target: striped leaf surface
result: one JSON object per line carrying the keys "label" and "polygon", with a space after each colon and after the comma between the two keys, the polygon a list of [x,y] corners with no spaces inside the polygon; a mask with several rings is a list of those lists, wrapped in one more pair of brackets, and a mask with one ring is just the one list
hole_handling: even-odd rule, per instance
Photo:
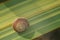
{"label": "striped leaf surface", "polygon": [[[0,4],[0,40],[31,40],[39,36],[51,31],[55,29],[60,27],[60,0],[8,0],[7,2],[3,3]],[[30,25],[28,29],[25,31],[21,33],[18,33],[14,31],[12,25],[15,19],[20,17],[24,17],[28,19],[26,20],[28,20]]]}

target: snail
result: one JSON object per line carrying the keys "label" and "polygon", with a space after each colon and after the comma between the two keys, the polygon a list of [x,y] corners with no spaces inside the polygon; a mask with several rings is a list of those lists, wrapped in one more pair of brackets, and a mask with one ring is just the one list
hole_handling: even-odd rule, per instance
{"label": "snail", "polygon": [[27,20],[28,19],[22,18],[18,18],[13,24],[13,29],[17,32],[22,32],[26,30],[29,26],[29,24]]}

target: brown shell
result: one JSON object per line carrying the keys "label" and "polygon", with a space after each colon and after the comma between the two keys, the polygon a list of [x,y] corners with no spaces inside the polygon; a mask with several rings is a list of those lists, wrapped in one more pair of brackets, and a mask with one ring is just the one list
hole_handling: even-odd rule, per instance
{"label": "brown shell", "polygon": [[26,30],[28,28],[29,24],[27,20],[28,19],[22,18],[18,18],[13,24],[13,26],[14,30],[18,32],[22,32]]}

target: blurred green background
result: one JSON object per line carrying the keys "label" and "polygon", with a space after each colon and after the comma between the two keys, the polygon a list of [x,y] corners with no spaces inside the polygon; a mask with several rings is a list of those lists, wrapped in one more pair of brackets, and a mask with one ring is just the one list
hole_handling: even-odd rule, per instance
{"label": "blurred green background", "polygon": [[[39,36],[49,32],[55,29],[60,27],[60,0],[8,0],[8,1],[0,4],[0,40],[31,40]],[[14,31],[12,25],[13,23],[16,18],[18,18],[21,17],[27,18],[28,22],[29,20],[30,27],[25,31],[21,33],[18,33]]]}

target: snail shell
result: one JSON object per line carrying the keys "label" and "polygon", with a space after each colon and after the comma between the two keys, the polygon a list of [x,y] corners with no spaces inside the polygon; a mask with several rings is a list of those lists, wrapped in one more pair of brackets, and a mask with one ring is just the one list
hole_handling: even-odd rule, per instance
{"label": "snail shell", "polygon": [[29,24],[27,20],[28,19],[22,18],[18,18],[13,24],[13,26],[14,30],[18,32],[22,32],[26,30],[28,28]]}

